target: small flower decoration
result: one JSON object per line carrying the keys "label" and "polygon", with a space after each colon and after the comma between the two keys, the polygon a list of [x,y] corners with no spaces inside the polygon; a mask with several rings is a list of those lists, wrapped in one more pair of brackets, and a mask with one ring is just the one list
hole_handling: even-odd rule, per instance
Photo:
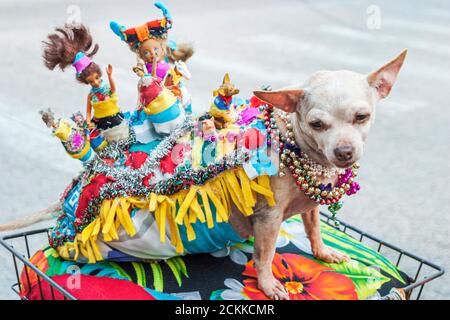
{"label": "small flower decoration", "polygon": [[214,257],[219,258],[229,256],[231,260],[235,263],[239,265],[245,265],[248,263],[248,259],[246,253],[251,254],[254,252],[253,245],[254,244],[246,242],[244,243],[238,243],[231,247],[226,247],[216,252],[210,254]]}
{"label": "small flower decoration", "polygon": [[97,101],[104,101],[105,99],[106,98],[104,94],[100,93],[95,93],[95,95],[97,99]]}
{"label": "small flower decoration", "polygon": [[236,279],[228,278],[224,280],[224,284],[227,288],[228,289],[218,291],[217,293],[219,300],[248,300],[248,298],[244,293],[244,285]]}
{"label": "small flower decoration", "polygon": [[[291,254],[275,254],[272,269],[274,276],[278,280],[284,285],[288,292],[291,300],[354,300],[358,299],[356,289],[351,279],[343,275],[333,271],[333,269],[324,266],[314,261],[299,255]],[[251,300],[265,300],[270,299],[258,288],[257,275],[253,260],[247,264],[243,275],[251,277],[243,281],[244,286],[242,293]]]}
{"label": "small flower decoration", "polygon": [[[309,240],[307,239],[303,229],[298,227],[290,226],[288,228],[284,228],[282,223],[279,236],[276,242],[276,248],[281,248],[287,246],[290,242],[290,241],[300,249],[312,255]],[[253,239],[242,243],[237,243],[230,247],[226,247],[216,252],[210,253],[213,257],[217,258],[221,258],[229,256],[232,261],[237,264],[242,265],[246,265],[249,260],[247,254],[254,254],[254,246]],[[303,232],[304,238],[299,237],[297,236]]]}

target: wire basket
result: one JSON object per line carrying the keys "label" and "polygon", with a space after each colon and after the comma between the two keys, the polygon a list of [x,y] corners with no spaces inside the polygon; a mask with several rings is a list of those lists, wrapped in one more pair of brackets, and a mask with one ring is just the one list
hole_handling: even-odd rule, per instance
{"label": "wire basket", "polygon": [[[395,265],[401,270],[406,273],[410,284],[399,290],[394,289],[386,296],[380,298],[386,300],[406,299],[411,300],[419,300],[421,297],[426,284],[444,274],[443,268],[418,256],[379,239],[356,228],[347,223],[339,220],[340,226],[336,227],[330,215],[321,212],[321,220],[331,226],[338,229],[381,253],[392,261],[396,261]],[[23,301],[27,298],[21,295],[20,270],[24,270],[28,287],[30,287],[30,281],[29,274],[32,270],[36,275],[40,293],[40,298],[43,299],[42,283],[46,282],[50,288],[52,298],[55,299],[55,291],[59,292],[63,296],[65,300],[75,300],[77,299],[35,266],[29,262],[31,254],[35,252],[32,247],[47,240],[49,228],[17,233],[0,238],[0,244],[6,248],[12,255],[14,270],[17,281],[10,287]]]}

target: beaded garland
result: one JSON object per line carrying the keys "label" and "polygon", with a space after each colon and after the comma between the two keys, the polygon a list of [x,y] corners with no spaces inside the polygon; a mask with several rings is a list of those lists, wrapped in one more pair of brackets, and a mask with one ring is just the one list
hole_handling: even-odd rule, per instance
{"label": "beaded garland", "polygon": [[[284,169],[289,169],[300,190],[311,200],[321,205],[327,205],[336,226],[340,226],[336,218],[337,211],[342,208],[342,201],[340,201],[344,194],[350,196],[356,193],[360,190],[359,184],[354,180],[358,173],[359,164],[355,163],[352,167],[346,169],[326,168],[316,163],[305,154],[295,143],[292,125],[286,115],[280,114],[280,117],[286,125],[286,130],[285,134],[281,134],[276,122],[275,116],[275,112],[272,106],[268,105],[259,107],[264,113],[264,119],[268,134],[267,140],[267,144],[280,153],[280,178],[285,175]],[[319,181],[318,177],[322,176],[330,178],[337,174],[339,174],[336,185],[333,187],[331,183],[325,185]]]}

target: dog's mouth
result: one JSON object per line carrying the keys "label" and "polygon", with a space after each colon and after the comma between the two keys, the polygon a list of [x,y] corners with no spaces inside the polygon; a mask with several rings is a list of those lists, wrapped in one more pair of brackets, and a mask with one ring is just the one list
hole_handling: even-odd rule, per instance
{"label": "dog's mouth", "polygon": [[344,161],[346,162],[339,161],[335,161],[333,162],[335,166],[341,169],[346,169],[352,166],[353,166],[353,164],[357,161],[355,160],[356,161],[350,160],[352,161]]}

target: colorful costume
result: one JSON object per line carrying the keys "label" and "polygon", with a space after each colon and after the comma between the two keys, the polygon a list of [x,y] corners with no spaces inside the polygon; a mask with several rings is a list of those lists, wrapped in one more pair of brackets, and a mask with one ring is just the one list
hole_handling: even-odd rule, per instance
{"label": "colorful costume", "polygon": [[148,116],[147,118],[153,125],[157,133],[164,135],[170,134],[170,132],[177,128],[185,119],[185,113],[182,108],[180,100],[168,89],[163,86],[160,79],[147,75],[140,79],[139,83],[140,99],[140,106]]}
{"label": "colorful costume", "polygon": [[[141,145],[141,149],[135,149],[137,142],[130,142],[117,154],[117,145],[109,145],[92,161],[87,164],[84,172],[72,182],[62,197],[63,211],[57,221],[57,225],[50,236],[50,244],[66,259],[93,262],[105,259],[163,259],[183,254],[215,251],[232,243],[244,241],[234,231],[228,222],[231,206],[235,206],[244,215],[252,215],[258,193],[267,199],[269,205],[274,205],[273,193],[270,189],[268,174],[277,174],[277,169],[272,160],[266,156],[265,127],[258,112],[240,124],[235,123],[222,130],[218,130],[214,140],[197,130],[197,122],[187,119],[176,129],[163,139],[157,139]],[[248,144],[252,140],[259,141],[256,145]]]}
{"label": "colorful costume", "polygon": [[[340,176],[334,188],[311,178],[314,174],[302,152],[289,137],[293,137],[292,125],[283,136],[278,129],[273,108],[255,97],[245,101],[234,97],[240,91],[231,84],[227,73],[221,86],[214,93],[214,99],[208,113],[198,119],[185,116],[192,111],[190,95],[181,80],[190,76],[184,63],[178,61],[173,68],[164,60],[155,65],[148,64],[139,81],[139,105],[136,111],[121,113],[117,103],[117,96],[103,81],[99,87],[92,87],[88,107],[94,108],[93,121],[97,127],[91,130],[80,112],[72,116],[75,126],[63,120],[55,121],[50,109],[41,113],[47,126],[52,127],[69,155],[84,162],[83,170],[70,184],[61,196],[61,210],[55,226],[49,233],[49,247],[39,251],[30,259],[31,263],[64,288],[80,298],[174,299],[173,295],[162,294],[163,288],[184,298],[237,299],[267,299],[259,288],[255,263],[250,256],[254,251],[254,240],[241,238],[229,222],[231,212],[235,210],[247,217],[253,214],[258,201],[265,201],[270,206],[275,206],[275,198],[270,185],[270,177],[290,170],[297,186],[313,201],[338,209],[340,196],[353,194],[360,187],[353,179],[356,175],[355,168],[349,168]],[[405,282],[396,267],[381,255],[331,227],[322,225],[324,243],[350,255],[355,261],[339,264],[325,264],[312,258],[311,247],[300,218],[295,216],[282,223],[277,242],[272,267],[274,276],[284,285],[291,299],[365,299],[375,295],[387,279],[385,273],[396,281]],[[162,4],[156,3],[164,14],[164,19],[149,22],[139,27],[129,29],[112,22],[110,28],[135,51],[144,40],[165,38],[172,25],[170,14]],[[27,266],[22,273],[19,285],[21,296],[35,300],[39,289],[40,297],[55,298],[55,291]],[[73,63],[78,75],[92,63],[85,53],[79,51]],[[176,288],[164,288],[162,267],[166,263],[176,278]],[[85,284],[82,290],[71,288],[70,270],[78,270],[77,278]],[[188,270],[195,292],[179,292],[182,282],[187,282]],[[229,255],[237,267],[218,259]],[[212,253],[182,258],[178,256],[193,253]],[[184,261],[198,261],[196,269]],[[147,259],[166,260],[148,264]],[[109,67],[110,84],[115,92]],[[131,276],[130,265],[136,273]],[[63,297],[56,291],[56,299]],[[83,78],[84,83],[94,82]],[[239,281],[231,277],[240,276]]]}

